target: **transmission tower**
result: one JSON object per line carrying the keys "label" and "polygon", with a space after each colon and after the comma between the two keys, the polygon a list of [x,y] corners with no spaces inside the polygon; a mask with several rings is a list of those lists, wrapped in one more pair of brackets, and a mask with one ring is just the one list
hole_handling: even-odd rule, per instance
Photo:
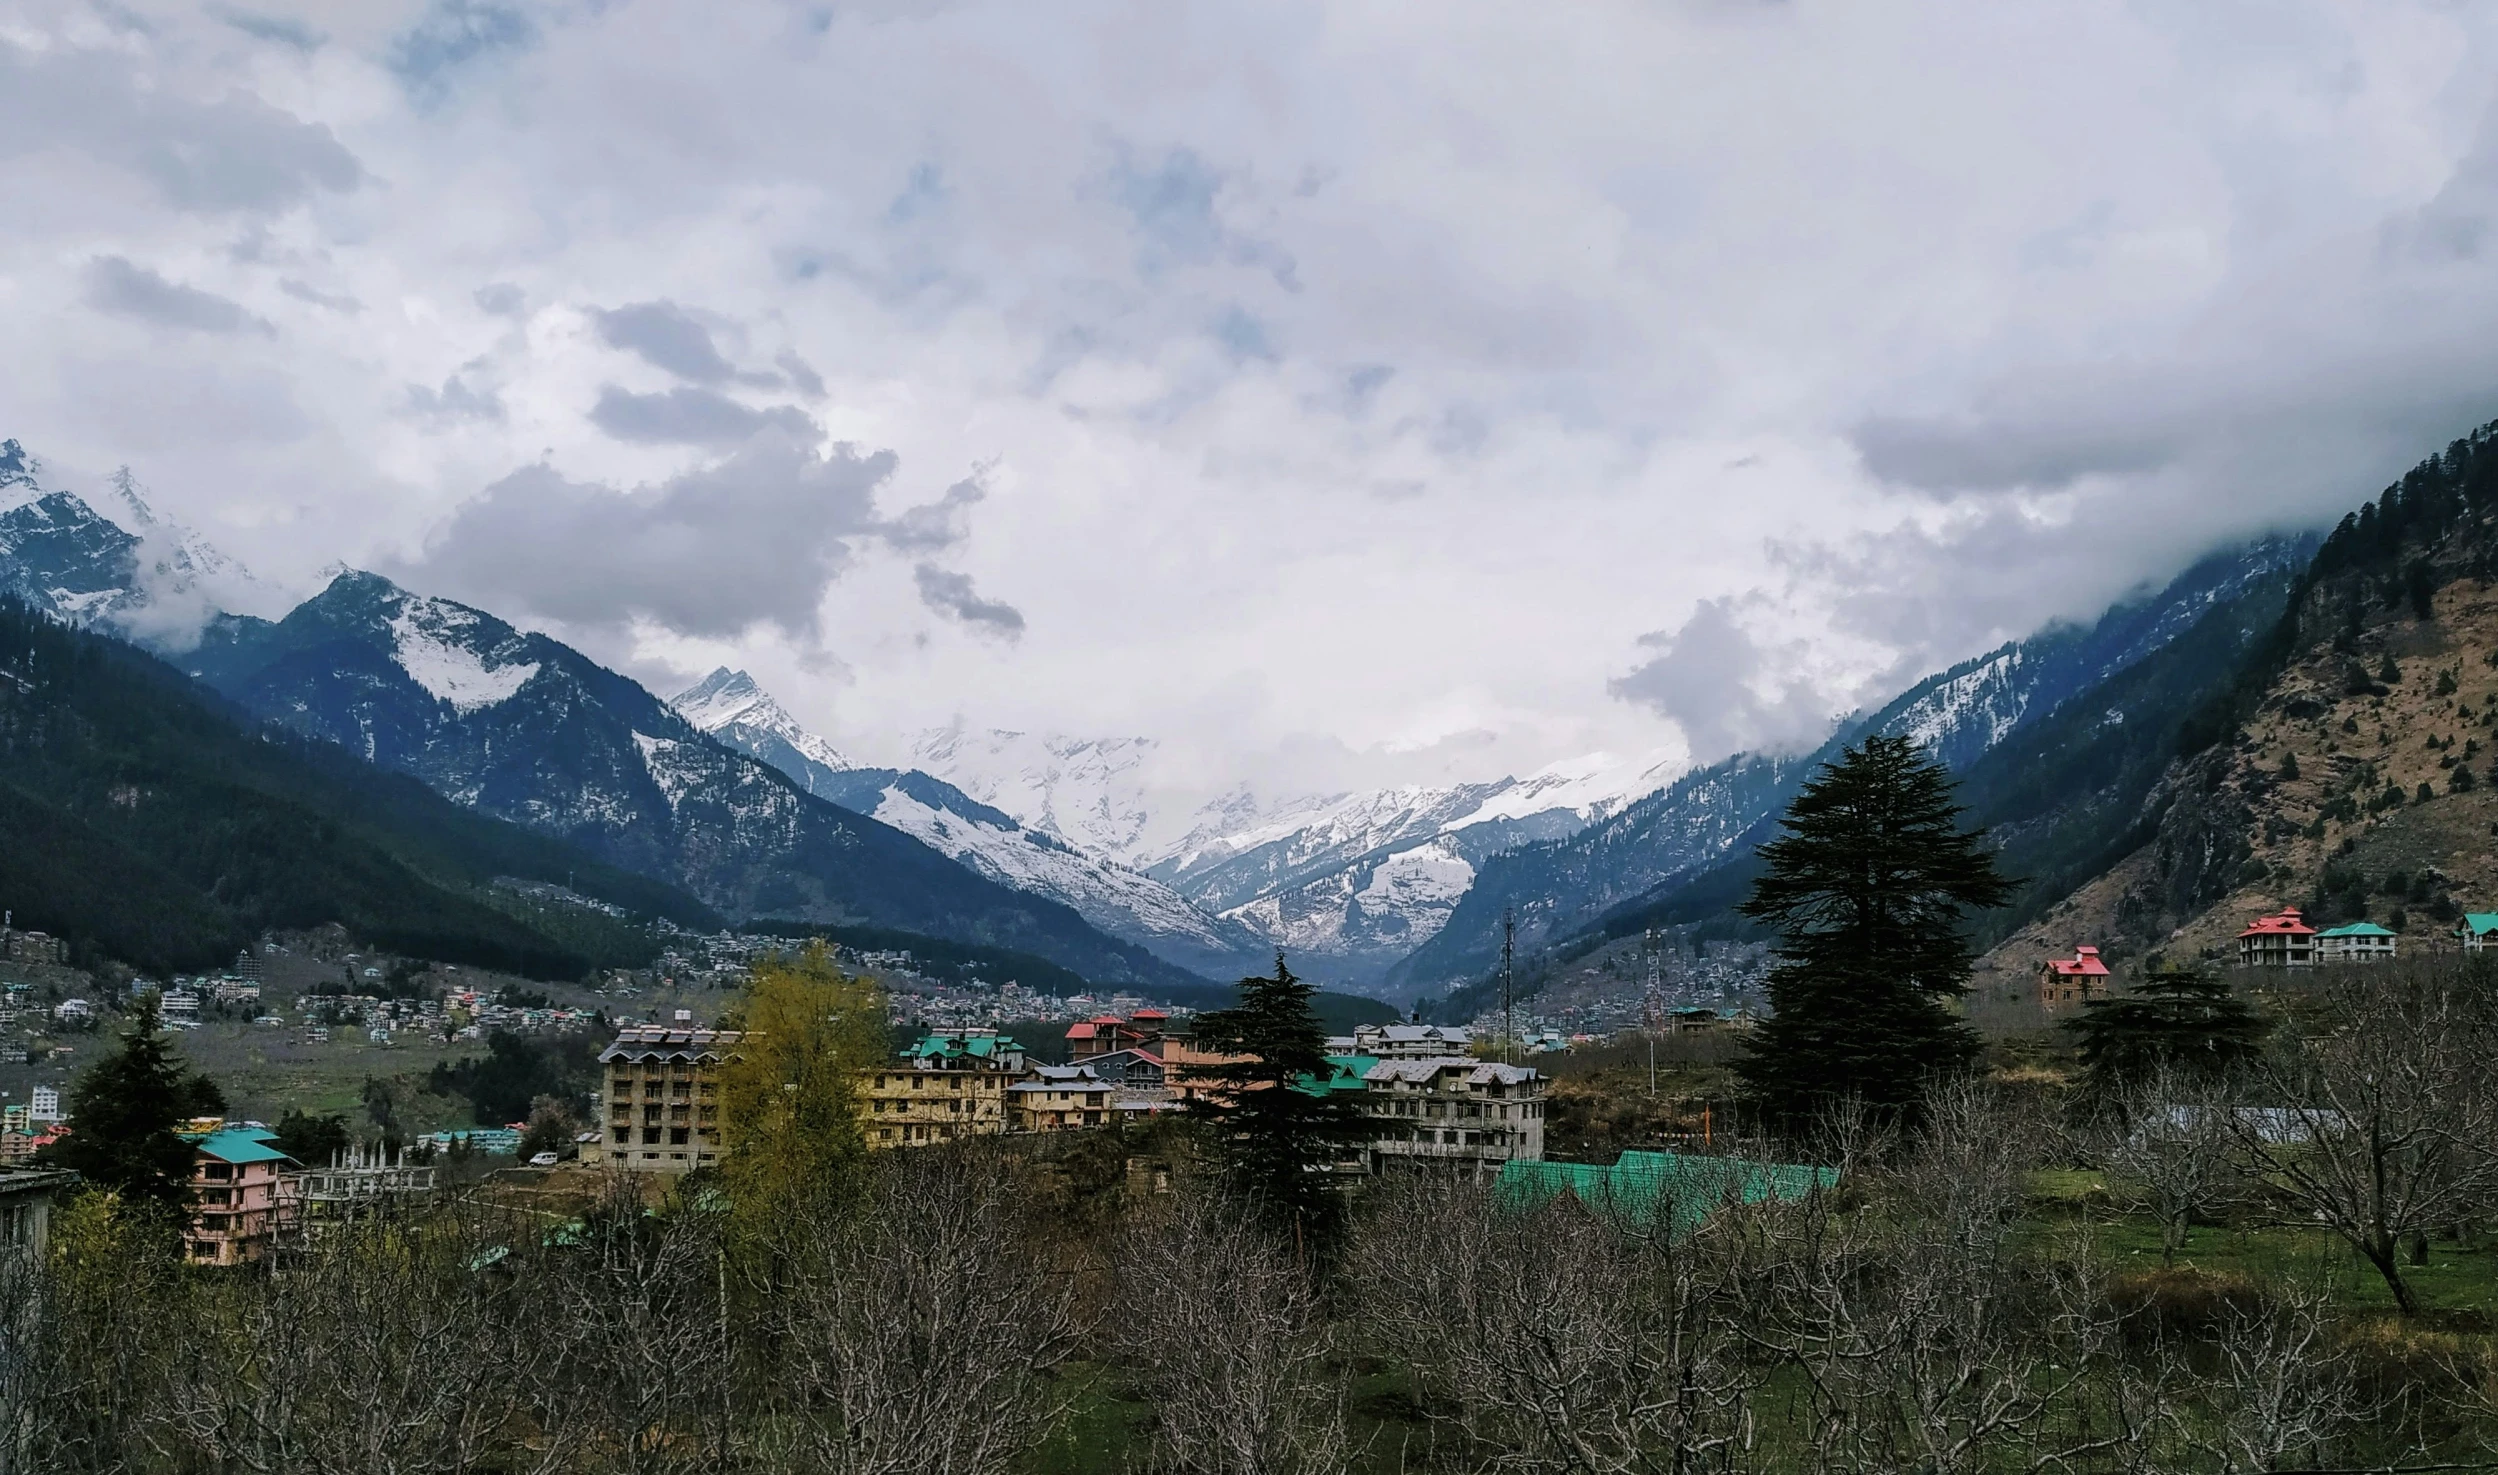
{"label": "transmission tower", "polygon": [[1505,907],[1502,921],[1503,933],[1502,972],[1503,1022],[1503,1061],[1510,1064],[1514,1038],[1514,940],[1515,926],[1514,909]]}

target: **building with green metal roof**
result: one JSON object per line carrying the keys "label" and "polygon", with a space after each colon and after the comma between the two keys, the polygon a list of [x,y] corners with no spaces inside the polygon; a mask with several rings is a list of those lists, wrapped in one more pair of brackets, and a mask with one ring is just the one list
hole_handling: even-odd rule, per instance
{"label": "building with green metal roof", "polygon": [[2317,962],[2372,962],[2396,957],[2397,933],[2371,922],[2360,921],[2324,930],[2315,936],[2314,951]]}
{"label": "building with green metal roof", "polygon": [[2467,952],[2477,952],[2487,948],[2498,947],[2498,912],[2488,913],[2465,913],[2456,931]]}
{"label": "building with green metal roof", "polygon": [[1503,1205],[1520,1211],[1538,1209],[1566,1195],[1596,1211],[1644,1226],[1663,1222],[1672,1230],[1688,1229],[1724,1205],[1798,1200],[1816,1189],[1834,1186],[1839,1179],[1835,1169],[1663,1152],[1625,1151],[1612,1165],[1515,1160],[1502,1165],[1495,1194]]}

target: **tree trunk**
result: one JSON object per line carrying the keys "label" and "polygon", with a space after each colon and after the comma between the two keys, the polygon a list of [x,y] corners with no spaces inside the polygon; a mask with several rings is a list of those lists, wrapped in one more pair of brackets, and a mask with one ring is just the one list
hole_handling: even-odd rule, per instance
{"label": "tree trunk", "polygon": [[2398,1264],[2397,1238],[2389,1234],[2375,1237],[2375,1241],[2363,1249],[2364,1256],[2378,1270],[2385,1281],[2402,1315],[2408,1317],[2416,1313],[2418,1307],[2413,1291],[2401,1276]]}

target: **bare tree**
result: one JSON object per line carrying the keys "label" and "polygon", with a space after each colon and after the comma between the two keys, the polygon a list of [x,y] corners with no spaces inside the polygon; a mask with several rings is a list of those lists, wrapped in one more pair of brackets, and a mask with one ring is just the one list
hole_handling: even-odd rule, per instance
{"label": "bare tree", "polygon": [[2286,1285],[2257,1303],[2227,1307],[2219,1333],[2214,1370],[2198,1390],[2211,1418],[2189,1425],[2191,1446],[2209,1458],[2223,1475],[2244,1475],[2293,1468],[2313,1458],[2351,1422],[2360,1407],[2349,1373],[2349,1354],[2333,1342],[2327,1324],[2329,1305],[2324,1291],[2313,1283]]}
{"label": "bare tree", "polygon": [[[1737,1261],[1715,1237],[1681,1232],[1729,1199],[1731,1184],[1665,1185],[1660,1197],[1634,1204],[1585,1204],[1567,1198],[1533,1209],[1503,1203],[1482,1185],[1418,1178],[1388,1187],[1363,1223],[1347,1268],[1365,1329],[1377,1350],[1410,1366],[1426,1402],[1491,1468],[1599,1472],[1683,1472],[1737,1468],[1749,1454],[1755,1433],[1750,1399],[1760,1371],[1744,1362],[1730,1281]],[[1676,1202],[1677,1186],[1696,1201]]]}
{"label": "bare tree", "polygon": [[2277,1186],[2299,1210],[2346,1241],[2377,1270],[2405,1315],[2418,1310],[2417,1296],[2400,1269],[2403,1242],[2452,1225],[2486,1206],[2498,1189],[2498,1090],[2493,1090],[2492,1052],[2498,1041],[2488,1002],[2452,967],[2434,964],[2368,970],[2369,976],[2328,980],[2303,1028],[2288,1032],[2259,1068],[2256,1088],[2275,1104],[2230,1114],[2239,1149],[2252,1170]]}
{"label": "bare tree", "polygon": [[2087,1134],[2086,1148],[2117,1180],[2119,1189],[2131,1188],[2160,1227],[2163,1267],[2171,1266],[2186,1245],[2195,1217],[2208,1215],[2236,1195],[2244,1180],[2236,1150],[2237,1096],[2226,1084],[2163,1063],[2094,1119]]}
{"label": "bare tree", "polygon": [[778,1390],[768,1456],[774,1468],[839,1475],[991,1475],[1005,1470],[1044,1435],[1063,1403],[1054,1371],[1077,1346],[1081,1327],[1071,1278],[1045,1259],[1017,1221],[1022,1185],[1006,1154],[968,1145],[891,1154],[877,1164],[864,1210],[845,1211],[827,1199],[788,1239],[788,1280],[761,1312],[768,1333],[768,1377]]}
{"label": "bare tree", "polygon": [[1277,1237],[1266,1218],[1206,1184],[1192,1184],[1138,1216],[1116,1248],[1121,1325],[1138,1329],[1115,1353],[1156,1412],[1147,1464],[1152,1470],[1212,1475],[1334,1475],[1351,1453],[1340,1384],[1328,1365],[1334,1345],[1308,1272],[1290,1239]]}

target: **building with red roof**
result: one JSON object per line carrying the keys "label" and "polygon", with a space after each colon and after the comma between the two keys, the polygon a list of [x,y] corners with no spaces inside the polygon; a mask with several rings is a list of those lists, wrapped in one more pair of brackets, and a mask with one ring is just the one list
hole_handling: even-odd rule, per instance
{"label": "building with red roof", "polygon": [[2238,936],[2240,966],[2257,967],[2305,967],[2313,964],[2316,930],[2304,922],[2298,909],[2288,908],[2278,913],[2259,918]]}
{"label": "building with red roof", "polygon": [[2095,946],[2078,946],[2073,957],[2047,960],[2042,966],[2039,977],[2039,1000],[2043,1008],[2053,1012],[2106,997],[2109,989],[2110,970]]}

